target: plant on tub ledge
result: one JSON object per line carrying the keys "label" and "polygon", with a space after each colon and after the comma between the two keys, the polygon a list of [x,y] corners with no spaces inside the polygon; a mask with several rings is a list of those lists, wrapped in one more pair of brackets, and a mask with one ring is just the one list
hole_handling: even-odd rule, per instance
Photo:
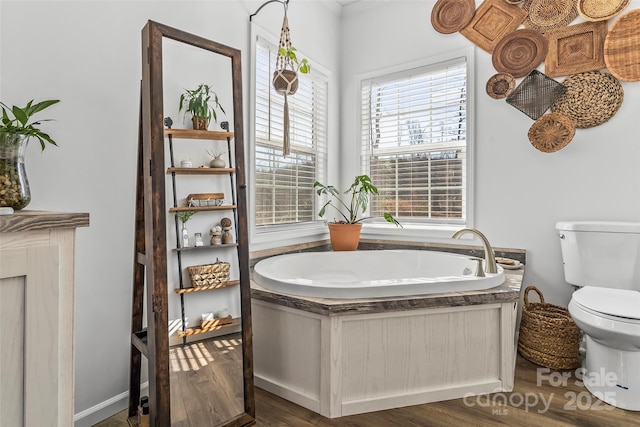
{"label": "plant on tub ledge", "polygon": [[0,125],[0,208],[11,208],[15,210],[21,210],[31,202],[31,194],[25,168],[25,154],[27,143],[30,137],[37,138],[43,151],[47,144],[57,145],[55,141],[38,127],[44,121],[48,121],[49,119],[32,120],[32,116],[54,104],[60,100],[47,100],[36,103],[32,100],[23,107],[14,106],[10,107],[4,103],[0,102],[2,113]]}
{"label": "plant on tub ledge", "polygon": [[[378,194],[378,189],[372,183],[369,175],[359,175],[343,194],[351,194],[351,200],[348,206],[340,197],[340,193],[334,186],[327,186],[317,181],[313,184],[318,196],[327,195],[334,196],[340,204],[335,205],[333,199],[330,199],[324,204],[319,212],[320,218],[325,215],[327,206],[332,206],[343,218],[328,224],[333,251],[350,250],[356,250],[359,242],[362,225],[362,221],[369,217],[359,217],[360,214],[364,214],[367,210],[370,194]],[[384,217],[386,221],[396,225],[402,227],[400,223],[390,214],[385,212]]]}

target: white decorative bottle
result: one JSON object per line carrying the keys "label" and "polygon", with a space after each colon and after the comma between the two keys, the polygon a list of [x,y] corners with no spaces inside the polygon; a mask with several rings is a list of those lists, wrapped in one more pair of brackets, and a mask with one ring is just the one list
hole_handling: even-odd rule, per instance
{"label": "white decorative bottle", "polygon": [[182,233],[182,247],[189,247],[189,238],[188,229],[186,228],[186,224],[183,224]]}

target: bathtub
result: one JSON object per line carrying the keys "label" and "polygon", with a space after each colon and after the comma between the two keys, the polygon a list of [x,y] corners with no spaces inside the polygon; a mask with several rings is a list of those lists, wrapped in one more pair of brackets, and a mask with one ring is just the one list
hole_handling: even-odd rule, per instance
{"label": "bathtub", "polygon": [[488,274],[484,277],[475,277],[477,262],[468,256],[436,251],[408,250],[365,250],[367,251],[309,252],[280,255],[261,260],[255,265],[253,278],[256,283],[272,291],[301,296],[327,298],[365,298],[394,297],[489,289],[501,285],[505,280],[503,268],[499,266],[497,274]]}

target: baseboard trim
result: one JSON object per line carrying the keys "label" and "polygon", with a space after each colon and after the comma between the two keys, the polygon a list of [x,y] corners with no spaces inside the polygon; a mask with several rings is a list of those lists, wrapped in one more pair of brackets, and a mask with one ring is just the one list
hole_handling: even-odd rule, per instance
{"label": "baseboard trim", "polygon": [[294,389],[288,385],[280,383],[254,372],[254,385],[257,387],[283,398],[312,411],[321,414],[320,409],[320,402],[318,398],[313,396],[308,395],[300,391]]}
{"label": "baseboard trim", "polygon": [[[74,427],[90,427],[114,415],[123,410],[127,409],[128,405],[129,391],[125,391],[113,397],[80,412],[74,415]],[[149,386],[148,381],[141,384],[141,393],[147,391]]]}

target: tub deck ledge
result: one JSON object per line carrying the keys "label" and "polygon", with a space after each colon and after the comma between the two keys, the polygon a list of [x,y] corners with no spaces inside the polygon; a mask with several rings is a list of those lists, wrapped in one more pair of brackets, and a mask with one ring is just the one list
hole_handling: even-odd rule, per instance
{"label": "tub deck ledge", "polygon": [[365,299],[335,299],[300,296],[280,293],[267,289],[252,280],[251,285],[251,294],[252,298],[288,307],[307,311],[326,316],[385,312],[392,311],[404,311],[412,309],[450,307],[512,302],[518,302],[524,271],[524,267],[518,270],[505,270],[505,283],[496,287],[488,289],[414,296]]}

